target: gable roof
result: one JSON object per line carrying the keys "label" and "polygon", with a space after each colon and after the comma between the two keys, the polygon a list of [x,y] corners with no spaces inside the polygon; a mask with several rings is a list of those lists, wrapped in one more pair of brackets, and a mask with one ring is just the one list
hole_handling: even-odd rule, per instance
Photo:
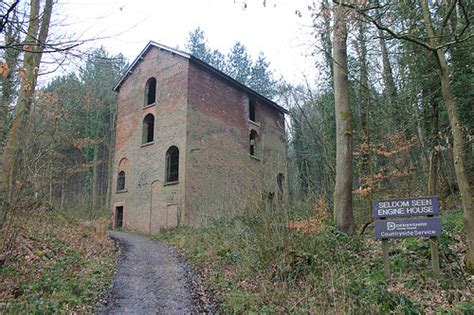
{"label": "gable roof", "polygon": [[286,109],[262,95],[248,87],[207,63],[192,55],[188,53],[169,47],[153,41],[150,41],[131,64],[125,73],[120,79],[113,89],[113,91],[118,91],[123,83],[133,71],[133,70],[142,59],[143,61],[143,56],[153,47],[170,52],[170,53],[175,54],[187,59],[196,64],[202,66],[206,70],[218,76],[231,84],[266,103],[275,108],[281,112],[286,114],[290,113]]}

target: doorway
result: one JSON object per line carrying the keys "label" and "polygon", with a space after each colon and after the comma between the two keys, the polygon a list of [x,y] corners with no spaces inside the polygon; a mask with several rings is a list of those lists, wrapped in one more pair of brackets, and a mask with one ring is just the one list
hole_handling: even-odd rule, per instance
{"label": "doorway", "polygon": [[122,228],[123,226],[123,206],[118,206],[117,208],[116,206],[115,223],[115,228]]}

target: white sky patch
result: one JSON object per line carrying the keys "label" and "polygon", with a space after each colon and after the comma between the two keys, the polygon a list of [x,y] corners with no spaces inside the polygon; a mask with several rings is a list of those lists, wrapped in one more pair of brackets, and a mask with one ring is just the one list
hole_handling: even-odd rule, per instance
{"label": "white sky patch", "polygon": [[[247,0],[247,8],[243,9],[243,2],[230,0],[145,0],[125,1],[121,0],[72,0],[68,2],[58,3],[55,12],[68,24],[66,32],[82,39],[104,38],[88,43],[86,47],[103,46],[112,54],[122,53],[131,63],[150,40],[175,48],[183,50],[189,33],[199,26],[204,30],[209,46],[226,54],[237,40],[246,46],[254,60],[260,52],[264,53],[276,78],[282,77],[293,84],[303,83],[306,75],[310,82],[314,80],[316,72],[314,61],[311,55],[314,38],[311,34],[309,12],[307,8],[312,2],[311,0],[292,0],[276,1],[267,0],[267,7],[262,7],[263,0]],[[303,12],[303,17],[298,17],[295,13],[296,9]],[[56,29],[64,33],[64,27]]]}

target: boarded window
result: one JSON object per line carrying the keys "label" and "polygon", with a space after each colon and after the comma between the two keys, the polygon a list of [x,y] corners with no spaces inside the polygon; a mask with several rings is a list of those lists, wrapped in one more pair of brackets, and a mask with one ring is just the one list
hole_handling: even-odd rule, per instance
{"label": "boarded window", "polygon": [[249,140],[249,151],[250,155],[255,156],[257,155],[257,147],[258,135],[256,131],[254,130],[253,129],[250,133]]}
{"label": "boarded window", "polygon": [[171,146],[166,153],[166,182],[174,182],[178,181],[179,173],[179,151],[177,147],[175,146]]}
{"label": "boarded window", "polygon": [[117,181],[117,191],[124,191],[125,189],[125,173],[124,171],[120,171],[118,174]]}
{"label": "boarded window", "polygon": [[154,138],[154,116],[151,114],[147,114],[149,115],[146,115],[143,121],[142,144],[143,143],[148,143],[153,142]]}
{"label": "boarded window", "polygon": [[255,101],[252,99],[250,99],[249,102],[249,120],[254,122],[256,121],[255,106]]}
{"label": "boarded window", "polygon": [[156,100],[156,80],[155,78],[151,78],[147,81],[145,91],[145,106],[147,105],[154,104]]}

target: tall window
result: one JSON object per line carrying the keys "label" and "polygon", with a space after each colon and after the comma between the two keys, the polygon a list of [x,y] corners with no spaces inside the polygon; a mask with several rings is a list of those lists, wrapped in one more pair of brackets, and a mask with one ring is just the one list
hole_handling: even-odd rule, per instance
{"label": "tall window", "polygon": [[149,115],[146,115],[143,121],[142,141],[143,144],[153,142],[154,138],[154,116],[151,114],[147,114]]}
{"label": "tall window", "polygon": [[250,99],[249,102],[249,120],[254,122],[256,121],[255,108],[255,101],[252,99]]}
{"label": "tall window", "polygon": [[250,133],[249,142],[249,151],[250,155],[255,156],[256,156],[257,152],[257,145],[258,135],[256,131],[254,130],[253,129]]}
{"label": "tall window", "polygon": [[145,89],[145,106],[148,105],[155,103],[156,99],[156,80],[155,78],[151,78],[147,81]]}
{"label": "tall window", "polygon": [[171,146],[166,153],[166,182],[174,182],[178,181],[179,173],[179,151],[177,147],[175,146]]}
{"label": "tall window", "polygon": [[124,191],[125,189],[125,173],[124,171],[120,171],[118,174],[117,181],[117,191]]}

